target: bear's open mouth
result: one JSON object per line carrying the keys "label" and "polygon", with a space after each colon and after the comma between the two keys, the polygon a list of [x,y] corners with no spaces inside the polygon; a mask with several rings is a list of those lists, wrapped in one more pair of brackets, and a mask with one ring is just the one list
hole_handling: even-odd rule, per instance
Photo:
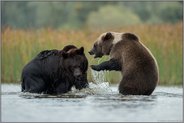
{"label": "bear's open mouth", "polygon": [[105,54],[101,53],[94,53],[92,49],[91,51],[87,52],[91,55],[94,55],[94,58],[100,58]]}
{"label": "bear's open mouth", "polygon": [[97,53],[99,54],[95,54],[94,58],[100,58],[104,55],[101,53]]}
{"label": "bear's open mouth", "polygon": [[94,52],[92,50],[88,52],[90,55],[94,55]]}

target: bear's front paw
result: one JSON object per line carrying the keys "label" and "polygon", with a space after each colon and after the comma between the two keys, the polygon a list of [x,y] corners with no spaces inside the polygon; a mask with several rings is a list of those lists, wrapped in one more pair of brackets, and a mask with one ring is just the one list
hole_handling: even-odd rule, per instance
{"label": "bear's front paw", "polygon": [[99,67],[96,65],[91,65],[91,68],[96,71],[100,71]]}

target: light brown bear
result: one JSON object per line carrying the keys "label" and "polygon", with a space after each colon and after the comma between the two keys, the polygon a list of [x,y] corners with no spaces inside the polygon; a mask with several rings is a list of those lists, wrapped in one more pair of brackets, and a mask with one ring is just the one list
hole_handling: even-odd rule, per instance
{"label": "light brown bear", "polygon": [[104,55],[110,55],[110,60],[102,63],[98,65],[91,65],[92,69],[97,71],[106,70],[112,70],[121,71],[123,77],[119,85],[119,91],[121,94],[128,95],[151,95],[154,90],[158,82],[159,76],[158,68],[157,63],[154,57],[148,48],[140,42],[138,37],[135,34],[131,33],[127,33],[107,32],[109,33],[105,33],[101,34],[94,44],[93,48],[92,49],[89,53],[91,55],[95,55],[94,58],[101,57]]}

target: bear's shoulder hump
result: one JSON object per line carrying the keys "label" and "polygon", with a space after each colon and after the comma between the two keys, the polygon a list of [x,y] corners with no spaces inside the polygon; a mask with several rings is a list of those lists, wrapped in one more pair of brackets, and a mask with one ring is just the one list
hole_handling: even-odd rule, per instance
{"label": "bear's shoulder hump", "polygon": [[37,56],[37,58],[41,60],[46,58],[52,55],[56,55],[58,52],[58,50],[54,49],[52,50],[45,50],[40,52]]}

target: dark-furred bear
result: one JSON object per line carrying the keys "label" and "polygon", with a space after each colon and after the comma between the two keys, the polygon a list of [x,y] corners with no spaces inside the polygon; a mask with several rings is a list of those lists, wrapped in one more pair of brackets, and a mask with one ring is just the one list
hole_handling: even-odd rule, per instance
{"label": "dark-furred bear", "polygon": [[80,89],[88,87],[87,74],[88,65],[88,61],[84,53],[84,48],[82,47],[79,49],[72,45],[68,45],[63,48],[63,50],[46,50],[41,52],[31,61],[23,68],[21,79],[22,81],[21,85],[22,87],[22,92],[40,93],[51,94],[60,94],[65,93],[71,90],[72,86],[75,86],[76,89]]}
{"label": "dark-furred bear", "polygon": [[119,91],[121,94],[128,95],[151,95],[154,90],[157,84],[159,79],[159,75],[157,63],[154,57],[148,48],[140,42],[139,38],[134,34],[132,33],[127,33],[107,32],[109,33],[104,33],[100,35],[94,44],[93,48],[92,49],[89,53],[91,55],[95,55],[94,57],[96,58],[101,57],[104,55],[110,55],[110,60],[102,63],[98,65],[91,65],[92,69],[97,71],[104,70],[112,70],[121,71],[123,77],[119,84]]}

